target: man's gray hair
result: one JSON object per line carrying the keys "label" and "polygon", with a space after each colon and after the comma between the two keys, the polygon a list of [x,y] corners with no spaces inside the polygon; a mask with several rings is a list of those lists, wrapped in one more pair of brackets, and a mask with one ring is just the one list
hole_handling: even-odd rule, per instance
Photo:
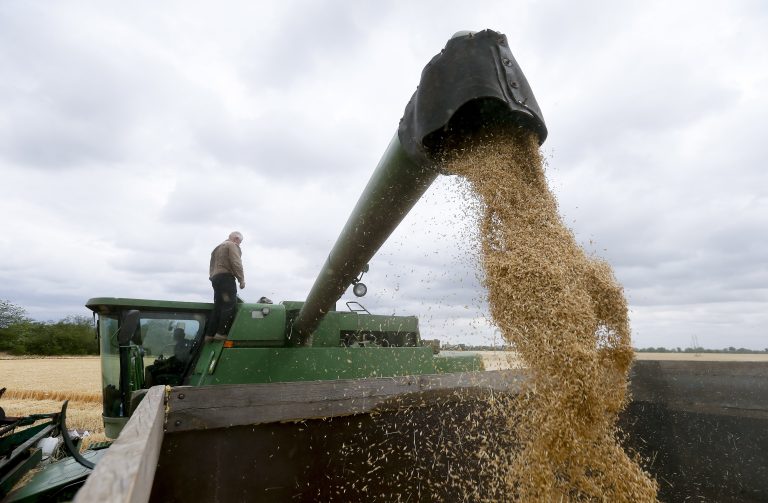
{"label": "man's gray hair", "polygon": [[241,242],[243,239],[243,237],[241,233],[237,231],[234,231],[229,234],[229,239],[231,240],[234,238],[236,238],[240,240]]}

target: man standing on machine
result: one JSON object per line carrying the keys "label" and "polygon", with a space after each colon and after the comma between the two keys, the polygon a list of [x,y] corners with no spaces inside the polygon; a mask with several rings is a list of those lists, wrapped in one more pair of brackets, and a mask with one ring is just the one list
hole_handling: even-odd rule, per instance
{"label": "man standing on machine", "polygon": [[211,253],[209,276],[214,292],[214,308],[207,326],[205,342],[226,340],[235,314],[235,307],[237,296],[236,279],[239,283],[240,289],[244,289],[245,285],[240,246],[244,238],[240,232],[235,231],[230,233],[228,239],[217,246]]}

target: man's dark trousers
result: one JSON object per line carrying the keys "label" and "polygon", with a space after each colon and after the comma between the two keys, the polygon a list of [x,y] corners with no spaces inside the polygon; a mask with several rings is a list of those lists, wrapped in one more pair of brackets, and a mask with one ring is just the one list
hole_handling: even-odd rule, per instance
{"label": "man's dark trousers", "polygon": [[207,337],[217,334],[227,335],[231,326],[234,317],[237,294],[235,277],[231,274],[227,273],[221,273],[212,277],[211,281],[214,292],[214,308],[211,315],[206,332]]}

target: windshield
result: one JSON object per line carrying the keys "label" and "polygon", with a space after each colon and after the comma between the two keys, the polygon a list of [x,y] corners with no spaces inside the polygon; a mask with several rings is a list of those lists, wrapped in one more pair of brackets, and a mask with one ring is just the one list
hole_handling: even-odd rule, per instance
{"label": "windshield", "polygon": [[158,312],[156,313],[142,313],[140,321],[141,335],[145,366],[149,366],[157,359],[167,359],[172,357],[185,362],[188,358],[192,343],[202,332],[205,322],[206,315],[199,314]]}
{"label": "windshield", "polygon": [[[130,391],[158,384],[181,384],[183,375],[191,356],[191,351],[195,340],[203,335],[207,313],[198,313],[163,311],[141,312],[136,336],[131,339],[128,355]],[[103,398],[104,416],[119,417],[125,416],[128,412],[123,410],[120,391],[120,353],[117,336],[119,324],[117,315],[100,315],[99,324]]]}
{"label": "windshield", "polygon": [[103,392],[103,412],[105,416],[117,417],[121,415],[121,403],[119,389],[120,368],[119,367],[119,354],[117,337],[118,327],[118,321],[116,317],[110,316],[100,315],[99,322],[99,328],[101,363],[101,368]]}

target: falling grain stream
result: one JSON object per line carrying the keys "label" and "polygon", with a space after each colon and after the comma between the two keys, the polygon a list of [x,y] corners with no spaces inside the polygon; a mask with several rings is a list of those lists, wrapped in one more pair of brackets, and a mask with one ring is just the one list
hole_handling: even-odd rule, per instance
{"label": "falling grain stream", "polygon": [[625,297],[608,263],[586,254],[577,244],[571,231],[561,222],[555,197],[549,192],[536,137],[523,129],[496,132],[458,145],[444,161],[443,171],[463,176],[470,188],[469,195],[478,199],[481,258],[491,315],[502,334],[529,369],[530,380],[514,407],[509,408],[510,435],[516,437],[520,447],[508,457],[496,454],[492,457],[506,465],[495,469],[510,501],[656,501],[657,485],[620,446],[616,422],[627,401],[627,375],[633,358]]}

